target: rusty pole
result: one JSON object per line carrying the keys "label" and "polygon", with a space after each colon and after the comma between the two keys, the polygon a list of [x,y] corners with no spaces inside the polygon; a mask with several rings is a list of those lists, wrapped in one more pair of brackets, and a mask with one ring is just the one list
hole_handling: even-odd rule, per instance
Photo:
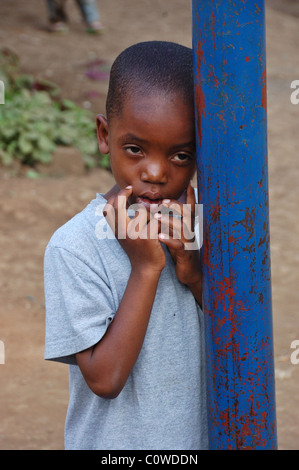
{"label": "rusty pole", "polygon": [[203,305],[206,321],[207,387],[210,449],[276,449],[276,427],[270,263],[267,151],[267,126],[265,28],[265,9],[264,0],[193,0],[192,9],[198,179],[198,199],[203,206],[203,244],[202,255],[203,277]]}

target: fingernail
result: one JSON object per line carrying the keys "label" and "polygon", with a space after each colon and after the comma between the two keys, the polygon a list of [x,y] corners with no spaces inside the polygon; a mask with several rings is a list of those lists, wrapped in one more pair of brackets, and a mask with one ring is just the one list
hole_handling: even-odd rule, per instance
{"label": "fingernail", "polygon": [[132,185],[128,185],[125,189],[131,189],[132,187]]}
{"label": "fingernail", "polygon": [[162,200],[162,202],[163,203],[167,204],[171,202],[171,200],[169,199],[166,199]]}

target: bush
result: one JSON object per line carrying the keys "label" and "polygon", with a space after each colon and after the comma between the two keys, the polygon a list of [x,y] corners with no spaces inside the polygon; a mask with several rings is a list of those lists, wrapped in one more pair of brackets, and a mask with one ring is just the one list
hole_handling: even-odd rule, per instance
{"label": "bush", "polygon": [[27,165],[34,167],[36,163],[47,164],[51,162],[52,155],[57,145],[72,146],[80,150],[86,167],[91,168],[96,166],[109,167],[108,157],[100,154],[97,146],[95,122],[91,112],[78,106],[71,101],[61,98],[59,88],[54,84],[44,80],[36,80],[31,76],[18,74],[18,59],[16,55],[6,49],[0,51],[0,79],[5,83],[5,105],[0,105],[0,161],[4,165],[10,165],[16,159]]}

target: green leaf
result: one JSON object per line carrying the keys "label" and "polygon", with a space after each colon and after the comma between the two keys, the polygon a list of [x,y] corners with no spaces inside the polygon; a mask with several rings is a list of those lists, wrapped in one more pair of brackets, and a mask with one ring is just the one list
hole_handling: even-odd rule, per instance
{"label": "green leaf", "polygon": [[0,149],[0,160],[4,166],[8,166],[12,164],[13,160],[12,156],[7,152],[6,152],[2,149]]}
{"label": "green leaf", "polygon": [[18,146],[20,150],[23,154],[27,155],[31,153],[33,149],[32,143],[25,138],[24,136],[20,136],[19,140],[18,141]]}
{"label": "green leaf", "polygon": [[63,99],[62,102],[62,106],[66,109],[72,110],[77,108],[76,107],[75,103],[68,99]]}
{"label": "green leaf", "polygon": [[3,138],[7,140],[8,140],[12,139],[15,135],[16,133],[16,129],[12,127],[8,127],[2,126],[0,130],[0,132]]}
{"label": "green leaf", "polygon": [[39,149],[45,152],[50,152],[54,151],[55,147],[55,144],[49,139],[44,135],[43,134],[39,136],[38,141],[38,145]]}
{"label": "green leaf", "polygon": [[109,154],[104,154],[106,155],[101,155],[100,167],[101,166],[103,168],[109,168],[110,164]]}
{"label": "green leaf", "polygon": [[39,162],[44,164],[48,164],[52,161],[52,157],[51,153],[43,151],[41,152],[36,152],[35,155],[35,160]]}
{"label": "green leaf", "polygon": [[28,170],[26,173],[26,177],[31,179],[35,179],[40,178],[41,175],[37,172],[34,170]]}

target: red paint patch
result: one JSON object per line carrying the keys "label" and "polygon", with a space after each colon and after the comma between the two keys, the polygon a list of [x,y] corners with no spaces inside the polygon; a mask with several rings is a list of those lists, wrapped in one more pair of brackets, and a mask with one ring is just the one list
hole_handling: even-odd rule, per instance
{"label": "red paint patch", "polygon": [[201,45],[201,39],[199,36],[196,53],[197,57],[197,71],[198,83],[195,84],[195,101],[197,113],[197,127],[199,143],[203,142],[202,141],[201,122],[201,114],[205,115],[205,107],[206,109],[205,101],[205,97],[203,91],[201,87],[201,67],[203,60],[204,54]]}
{"label": "red paint patch", "polygon": [[262,83],[262,95],[261,104],[263,108],[267,111],[267,88],[266,71],[266,66],[262,74],[261,81],[260,83]]}

